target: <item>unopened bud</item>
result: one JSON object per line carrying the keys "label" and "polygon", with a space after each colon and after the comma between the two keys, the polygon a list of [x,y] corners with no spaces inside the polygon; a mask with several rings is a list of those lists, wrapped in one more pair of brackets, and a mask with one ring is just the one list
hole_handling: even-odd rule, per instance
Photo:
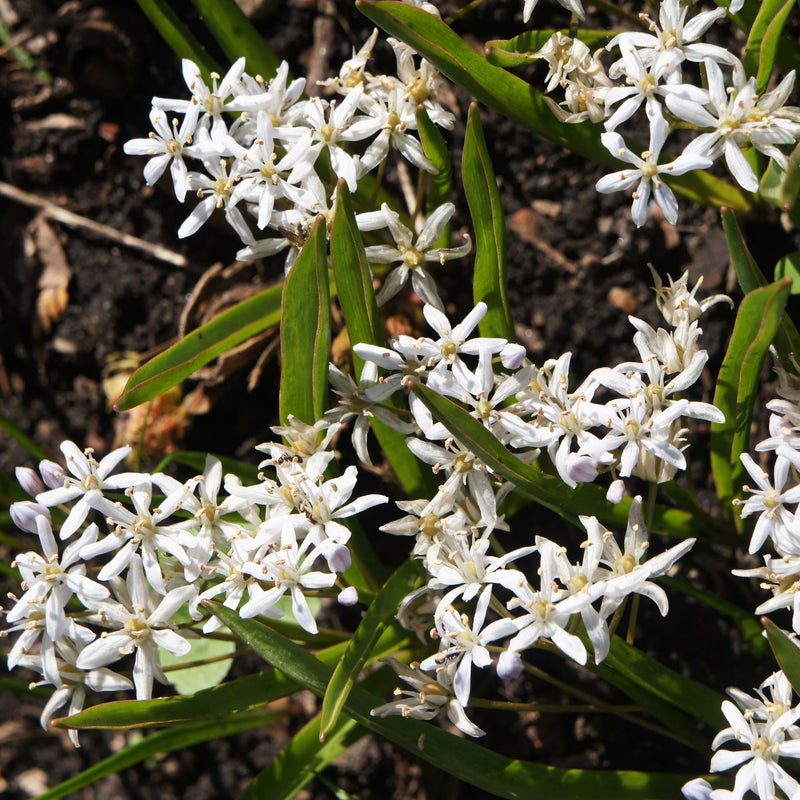
{"label": "unopened bud", "polygon": [[597,477],[598,471],[595,461],[589,457],[572,454],[568,457],[567,473],[571,479],[577,483],[590,483]]}
{"label": "unopened bud", "polygon": [[17,527],[26,532],[38,534],[36,520],[38,516],[43,516],[50,522],[50,513],[48,509],[32,501],[20,501],[10,505],[10,514]]}
{"label": "unopened bud", "polygon": [[521,345],[513,343],[507,343],[502,349],[500,353],[500,359],[503,366],[507,369],[518,369],[524,360],[526,353],[525,347]]}
{"label": "unopened bud", "polygon": [[609,487],[606,494],[606,499],[613,504],[618,504],[623,499],[625,492],[625,484],[622,479],[614,480]]}
{"label": "unopened bud", "polygon": [[42,460],[39,465],[39,471],[45,484],[49,489],[62,488],[65,475],[63,467],[57,463],[50,460]]}
{"label": "unopened bud", "polygon": [[348,607],[355,605],[358,601],[358,593],[356,587],[350,586],[341,591],[337,598],[339,604]]}
{"label": "unopened bud", "polygon": [[46,487],[36,471],[28,467],[17,467],[15,471],[16,478],[20,485],[27,494],[34,496],[44,491]]}
{"label": "unopened bud", "polygon": [[351,555],[349,549],[344,545],[335,545],[328,550],[325,554],[329,567],[333,572],[342,573],[348,569],[351,565],[352,561]]}
{"label": "unopened bud", "polygon": [[499,655],[497,666],[497,673],[498,677],[504,680],[511,680],[516,678],[521,674],[523,667],[521,657],[519,653],[515,651],[505,651]]}

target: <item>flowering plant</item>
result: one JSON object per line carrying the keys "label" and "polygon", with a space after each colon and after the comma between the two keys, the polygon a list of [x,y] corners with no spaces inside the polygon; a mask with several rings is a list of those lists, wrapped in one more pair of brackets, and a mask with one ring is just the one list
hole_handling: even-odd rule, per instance
{"label": "flowering plant", "polygon": [[[59,460],[17,469],[18,482],[29,497],[10,506],[27,546],[13,561],[22,585],[5,610],[9,667],[31,669],[51,691],[41,723],[66,729],[77,746],[83,729],[165,725],[164,747],[264,725],[278,714],[265,705],[305,686],[322,699],[320,713],[286,746],[284,760],[324,768],[368,730],[480,788],[502,797],[561,795],[578,781],[582,792],[619,797],[797,797],[799,653],[777,624],[766,629],[778,662],[751,693],[706,684],[648,654],[637,616],[651,604],[662,618],[687,595],[744,623],[745,612],[691,584],[693,553],[748,542],[750,556],[770,547],[762,566],[737,569],[734,576],[759,578],[770,595],[755,613],[793,611],[783,622],[800,634],[797,591],[800,545],[800,370],[795,359],[800,336],[784,310],[795,283],[779,274],[770,284],[749,254],[734,215],[779,214],[787,230],[797,224],[799,108],[789,105],[798,51],[782,33],[790,5],[743,3],[698,12],[677,0],[665,0],[633,30],[582,31],[582,3],[569,0],[570,33],[534,31],[490,45],[484,57],[462,40],[432,4],[363,0],[358,6],[378,27],[338,72],[314,87],[247,43],[255,33],[227,2],[215,32],[240,55],[222,77],[159,1],[140,0],[182,57],[183,98],[153,97],[150,136],[128,140],[124,152],[141,157],[148,185],[169,177],[178,202],[197,198],[176,235],[192,237],[219,211],[238,239],[238,260],[279,260],[281,281],[227,310],[138,369],[117,402],[121,410],[149,402],[231,347],[280,322],[280,420],[256,470],[224,466],[220,457],[184,458],[192,474],[127,469],[128,445],[101,457],[66,440]],[[722,209],[722,221],[736,275],[744,293],[713,394],[702,387],[710,372],[701,321],[711,307],[734,302],[691,285],[688,273],[666,279],[653,270],[657,325],[632,315],[629,359],[574,376],[570,351],[533,361],[516,337],[507,290],[504,220],[477,104],[467,113],[460,166],[474,234],[452,235],[457,195],[445,132],[456,129],[457,116],[444,102],[443,75],[492,109],[614,170],[596,182],[598,193],[633,190],[631,224],[641,228],[654,215],[673,225],[681,215],[676,194]],[[591,711],[613,714],[691,750],[710,753],[710,781],[687,772],[567,770],[493,751],[488,714],[545,711],[535,698],[513,703],[484,695],[521,684],[527,675],[559,687]],[[758,463],[747,451],[761,371],[771,349],[780,381]],[[457,322],[447,300],[444,275],[473,254],[473,307]],[[293,796],[314,773],[274,761],[248,789]],[[702,506],[684,478],[694,451],[710,461],[717,497]],[[750,30],[743,58],[702,38],[723,19]],[[418,326],[384,335],[386,318],[413,291],[420,309]],[[272,665],[256,677],[225,678],[242,644]],[[509,70],[533,59],[547,63],[544,92]],[[356,605],[364,616],[345,636],[323,623]],[[548,509],[562,520],[543,531],[525,521],[522,509]],[[333,317],[347,334],[346,357],[331,364]],[[116,767],[115,760],[46,794],[57,797]],[[561,676],[574,665],[597,680],[590,690],[567,685]],[[382,556],[378,537],[399,537],[403,563]],[[637,123],[649,131],[644,152],[618,132]],[[381,46],[394,60],[393,73],[374,73],[372,57]],[[603,700],[600,679],[631,699],[633,707]],[[99,703],[95,692],[132,692],[127,701]],[[710,171],[722,156],[733,183]],[[171,684],[181,696],[157,697],[156,688]],[[780,262],[789,275],[799,261],[793,252]],[[125,764],[151,751],[131,745]],[[526,1],[520,12],[528,23],[536,3]],[[198,669],[190,689],[179,678]],[[269,69],[253,75],[251,58]]]}

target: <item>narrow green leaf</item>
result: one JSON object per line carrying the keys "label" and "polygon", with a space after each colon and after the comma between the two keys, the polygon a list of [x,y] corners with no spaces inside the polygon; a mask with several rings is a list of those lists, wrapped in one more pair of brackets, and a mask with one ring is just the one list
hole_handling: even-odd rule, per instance
{"label": "narrow green leaf", "polygon": [[55,800],[77,791],[109,775],[117,773],[160,753],[171,752],[184,749],[201,742],[224,737],[270,724],[280,718],[281,714],[271,710],[232,714],[226,717],[192,723],[156,733],[99,762],[86,770],[38,796],[35,800]]}
{"label": "narrow green leaf", "polygon": [[179,58],[186,58],[195,62],[201,70],[204,80],[209,81],[211,72],[220,72],[220,67],[174,12],[171,3],[166,0],[137,0],[140,7],[164,40]]}
{"label": "narrow green leaf", "polygon": [[[565,126],[555,118],[540,92],[515,75],[491,64],[464,41],[447,25],[421,9],[393,0],[357,0],[357,7],[378,26],[407,44],[436,67],[444,75],[472,94],[475,98],[547,139],[561,145],[598,163],[618,170],[620,163],[600,143],[601,127],[587,122]],[[723,205],[746,212],[752,204],[739,189],[703,171],[672,177],[669,184],[678,192],[697,201],[713,205]],[[639,152],[646,148],[632,144],[630,149]]]}
{"label": "narrow green leaf", "polygon": [[292,800],[302,788],[322,770],[364,736],[366,732],[353,720],[344,717],[339,720],[324,741],[320,741],[320,715],[317,715],[299,731],[293,735],[290,741],[284,748],[239,796],[237,800]]}
{"label": "narrow green leaf", "polygon": [[800,695],[800,649],[795,638],[789,636],[770,620],[766,617],[761,620],[766,631],[768,640],[778,663],[796,692]]}
{"label": "narrow green leaf", "polygon": [[506,263],[505,218],[492,164],[488,152],[477,105],[472,104],[469,110],[462,156],[462,173],[463,183],[473,222],[476,252],[473,280],[473,294],[475,303],[484,301],[489,309],[480,324],[481,336],[505,338],[510,341],[516,341],[507,290]]}
{"label": "narrow green leaf", "polygon": [[323,415],[328,406],[328,367],[330,355],[330,300],[325,223],[324,218],[319,217],[310,236],[284,283],[281,324],[281,357],[282,365],[279,402],[281,424],[287,425],[290,414],[308,424],[312,424]]}
{"label": "narrow green leaf", "polygon": [[[384,343],[380,317],[375,298],[371,273],[360,232],[357,226],[351,196],[344,181],[340,181],[337,190],[337,204],[330,244],[333,275],[351,343],[364,343],[382,346]],[[411,496],[429,496],[436,491],[436,484],[431,472],[420,463],[406,446],[404,436],[373,417],[370,423],[385,455],[406,492]],[[363,361],[354,355],[353,359],[358,377],[363,369]]]}
{"label": "narrow green leaf", "polygon": [[[745,293],[766,285],[768,281],[754,260],[745,243],[734,214],[730,209],[722,209],[721,217],[731,259],[739,283]],[[797,371],[791,360],[795,354],[800,354],[800,333],[788,314],[784,314],[774,344],[783,368],[793,373]]]}
{"label": "narrow green leaf", "polygon": [[[487,60],[493,65],[505,68],[509,68],[532,63],[534,53],[542,48],[557,31],[553,28],[529,31],[507,40],[493,40],[486,43],[485,50]],[[621,31],[617,30],[601,30],[579,29],[574,38],[584,42],[590,49],[594,50],[606,43]],[[561,31],[566,35],[567,31]]]}
{"label": "narrow green leaf", "polygon": [[758,13],[749,33],[743,61],[747,75],[757,77],[757,94],[763,93],[766,89],[773,70],[779,41],[787,18],[794,4],[794,0],[762,0]]}
{"label": "narrow green leaf", "polygon": [[[727,352],[719,374],[713,403],[726,415],[725,423],[712,423],[711,444],[711,462],[718,494],[722,507],[733,517],[732,499],[740,491],[744,469],[740,459],[741,454],[749,449],[750,426],[760,381],[761,368],[777,331],[789,294],[791,280],[787,278],[748,293],[740,306]],[[738,515],[734,521],[740,524]]]}
{"label": "narrow green leaf", "polygon": [[26,434],[4,413],[0,410],[0,429],[13,439],[35,459],[39,461],[47,459],[51,457]]}
{"label": "narrow green leaf", "polygon": [[[383,702],[359,687],[354,687],[345,704],[345,711],[365,728],[386,738],[416,756],[470,784],[500,797],[516,799],[535,797],[539,800],[562,800],[566,798],[600,800],[640,799],[679,796],[680,788],[691,776],[686,775],[624,771],[602,771],[563,769],[507,758],[465,739],[448,733],[434,725],[416,719],[397,717],[379,718],[371,716],[371,710]],[[213,610],[237,636],[276,668],[289,674],[319,696],[323,695],[331,674],[330,669],[292,642],[253,620],[244,620],[232,611],[214,602]]]}
{"label": "narrow green leaf", "polygon": [[774,272],[774,276],[776,280],[787,278],[791,280],[790,294],[800,294],[800,251],[795,251],[784,256],[777,262]]}
{"label": "narrow green leaf", "polygon": [[751,651],[761,657],[766,656],[768,649],[768,645],[763,636],[763,629],[753,614],[752,609],[739,606],[724,599],[712,592],[703,590],[689,582],[672,576],[663,576],[658,581],[671,589],[698,600],[721,614],[730,618],[737,626]]}
{"label": "narrow green leaf", "polygon": [[[340,179],[336,193],[336,206],[330,244],[332,270],[351,344],[363,343],[383,345],[381,322],[372,281],[372,275],[364,248],[362,237],[357,225],[350,192],[345,182]],[[359,377],[364,362],[355,355],[356,372]]]}
{"label": "narrow green leaf", "polygon": [[232,62],[243,56],[246,58],[247,70],[252,75],[259,74],[266,79],[274,77],[281,60],[275,55],[253,25],[248,19],[234,0],[191,0],[201,15],[206,26]]}
{"label": "narrow green leaf", "polygon": [[[150,700],[133,700],[113,701],[90,707],[70,717],[57,719],[52,723],[59,728],[115,730],[178,724],[222,717],[233,712],[249,710],[295,693],[301,688],[297,682],[274,669],[259,674],[237,679],[187,697],[173,697]],[[380,636],[366,662],[370,664],[408,645],[410,635],[397,625],[393,625]],[[347,646],[346,641],[317,652],[318,660],[332,669],[339,661]]]}
{"label": "narrow green leaf", "polygon": [[327,737],[337,723],[341,711],[354,684],[376,642],[396,613],[402,600],[415,586],[422,574],[420,562],[415,559],[410,559],[391,576],[371,604],[335,669],[324,695],[319,734],[321,739]]}
{"label": "narrow green leaf", "polygon": [[[436,169],[436,174],[427,174],[429,185],[426,201],[426,209],[429,216],[437,207],[447,202],[452,202],[453,197],[452,180],[452,172],[449,147],[439,127],[432,122],[424,106],[419,106],[415,115],[421,142],[426,155]],[[432,247],[448,247],[450,243],[450,224],[449,221]]]}
{"label": "narrow green leaf", "polygon": [[[546,474],[526,464],[505,448],[486,428],[452,400],[441,396],[424,386],[416,385],[413,390],[431,411],[435,419],[444,423],[450,432],[492,470],[514,484],[520,492],[579,526],[578,515],[594,516],[607,525],[626,527],[631,500],[627,498],[617,504],[608,503],[603,488],[590,484],[580,484],[572,490],[560,478]],[[730,535],[727,527],[704,512],[690,513],[657,505],[653,517],[653,531],[682,539],[696,537],[712,542],[728,542]]]}
{"label": "narrow green leaf", "polygon": [[724,697],[706,686],[683,676],[624,641],[618,635],[611,639],[611,650],[602,664],[587,664],[587,668],[618,688],[649,711],[686,742],[702,752],[707,752],[709,745],[708,737],[698,732],[695,720],[701,720],[716,731],[725,725],[725,721],[720,710]]}
{"label": "narrow green leaf", "polygon": [[229,308],[201,327],[193,331],[170,348],[156,356],[141,367],[131,376],[122,395],[114,406],[119,410],[127,410],[151,400],[180,383],[198,369],[235,346],[279,322],[280,312],[281,285],[275,285]]}

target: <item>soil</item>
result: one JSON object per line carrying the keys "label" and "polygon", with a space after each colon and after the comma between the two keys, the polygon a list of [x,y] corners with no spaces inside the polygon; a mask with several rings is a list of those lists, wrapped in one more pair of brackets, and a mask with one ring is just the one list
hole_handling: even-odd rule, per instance
{"label": "soil", "polygon": [[[223,224],[211,223],[187,241],[175,234],[186,213],[166,186],[145,187],[141,160],[122,155],[123,142],[146,134],[151,96],[183,96],[179,65],[134,3],[3,1],[0,10],[31,64],[6,45],[0,52],[0,166],[3,182],[86,218],[163,247],[184,258],[180,267],[89,231],[44,218],[22,198],[0,197],[4,229],[0,250],[0,411],[47,454],[57,458],[59,442],[68,438],[104,453],[130,435],[136,423],[111,411],[104,381],[125,370],[124,354],[147,357],[175,339],[196,284],[214,264],[230,265],[238,242]],[[507,217],[509,289],[519,338],[536,362],[572,350],[574,374],[633,357],[628,313],[657,322],[648,261],[663,275],[703,277],[705,292],[727,291],[736,296],[717,212],[694,210],[685,201],[677,228],[654,216],[639,231],[631,224],[627,197],[596,194],[594,184],[604,171],[484,110],[482,115]],[[190,401],[162,409],[148,467],[163,449],[205,450],[255,461],[252,449],[277,421],[274,337],[265,337],[239,366],[227,364],[189,385]],[[705,772],[709,759],[611,718],[595,715],[493,716],[475,711],[475,721],[489,731],[484,743],[504,754],[561,766]],[[153,758],[75,795],[84,798],[232,798],[277,754],[315,706],[313,698],[302,695],[287,703],[287,723]],[[33,796],[123,748],[126,734],[82,733],[82,749],[39,727],[42,698],[10,691],[0,693],[0,792],[10,800]],[[667,620],[642,606],[641,629],[652,633],[646,645],[670,666],[722,690],[731,683],[747,688],[767,673],[732,628],[701,604],[677,594]],[[328,62],[334,68],[365,40],[371,28],[351,4],[288,0],[278,12],[256,22],[271,47],[299,74]],[[487,796],[370,736],[324,773],[325,779],[357,798],[479,798]],[[521,31],[520,2],[486,3],[457,27],[460,33],[476,44],[490,27],[500,39]],[[732,312],[720,305],[704,317],[705,341],[711,356],[702,389],[708,402],[733,322]],[[710,590],[724,586],[729,568],[742,565],[741,553],[707,546],[694,560],[692,578]],[[746,228],[756,259],[767,266],[797,247],[774,220]],[[214,290],[230,300],[279,276],[280,264],[265,262],[215,278]],[[443,281],[448,313],[456,317],[472,306],[467,268],[450,263]],[[0,475],[12,475],[15,465],[36,465],[17,440],[0,429]],[[559,692],[523,679],[506,687],[509,700],[537,696],[541,702],[565,702]],[[566,25],[567,16],[543,3],[536,13],[544,28]],[[561,522],[541,512],[534,532],[564,537]],[[758,594],[738,581],[734,601],[755,608]],[[457,142],[470,98],[453,95],[459,123],[451,138]],[[467,205],[458,195],[454,230],[470,227]],[[328,784],[315,779],[301,796],[332,797]],[[189,2],[174,4],[180,16],[204,33]],[[586,683],[586,676],[559,661],[562,680]],[[713,496],[701,465],[694,477],[699,490]],[[0,560],[11,561],[12,545],[0,538]],[[10,481],[4,480],[0,499],[14,499]],[[265,364],[254,374],[255,357],[266,350]],[[616,694],[592,682],[592,691]],[[704,431],[695,445],[702,456]]]}

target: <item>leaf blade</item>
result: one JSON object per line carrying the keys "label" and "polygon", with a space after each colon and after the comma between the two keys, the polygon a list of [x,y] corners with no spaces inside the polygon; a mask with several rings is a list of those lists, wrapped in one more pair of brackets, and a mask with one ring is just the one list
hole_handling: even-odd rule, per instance
{"label": "leaf blade", "polygon": [[193,331],[170,348],[156,356],[141,367],[130,377],[123,393],[114,406],[119,410],[127,410],[151,400],[182,382],[198,369],[228,350],[279,322],[280,312],[281,285],[277,284],[229,308],[201,327]]}
{"label": "leaf blade", "polygon": [[319,217],[309,238],[284,282],[281,322],[281,355],[282,365],[279,398],[280,419],[283,425],[289,424],[290,414],[311,426],[322,417],[328,406],[328,369],[331,336],[330,321],[330,293],[328,279],[327,248],[324,217]]}
{"label": "leaf blade", "polygon": [[473,103],[469,110],[465,138],[462,153],[462,171],[464,188],[473,222],[476,253],[473,280],[473,297],[476,304],[481,301],[486,303],[488,310],[480,325],[481,336],[504,338],[512,342],[516,340],[507,289],[506,265],[505,217],[500,196],[482,128],[479,110]]}

